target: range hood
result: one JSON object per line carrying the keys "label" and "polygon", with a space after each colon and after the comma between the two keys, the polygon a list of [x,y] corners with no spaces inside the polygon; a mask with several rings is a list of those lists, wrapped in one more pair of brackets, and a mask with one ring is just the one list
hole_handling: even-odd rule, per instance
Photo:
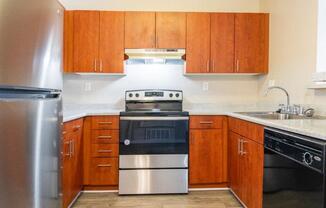
{"label": "range hood", "polygon": [[174,60],[180,60],[184,58],[185,54],[185,49],[125,49],[125,54],[127,57],[127,59],[155,59]]}

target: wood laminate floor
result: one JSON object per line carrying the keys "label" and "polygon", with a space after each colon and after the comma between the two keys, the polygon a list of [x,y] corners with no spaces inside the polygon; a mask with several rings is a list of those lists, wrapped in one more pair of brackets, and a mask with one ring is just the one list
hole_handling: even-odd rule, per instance
{"label": "wood laminate floor", "polygon": [[73,207],[76,208],[238,208],[242,207],[233,195],[228,191],[195,191],[190,193],[187,195],[154,195],[132,196],[120,196],[116,193],[83,193],[77,201]]}

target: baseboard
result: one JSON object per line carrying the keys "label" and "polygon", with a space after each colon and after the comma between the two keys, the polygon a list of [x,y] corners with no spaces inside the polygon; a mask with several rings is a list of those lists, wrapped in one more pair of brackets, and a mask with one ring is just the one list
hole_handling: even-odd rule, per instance
{"label": "baseboard", "polygon": [[69,208],[71,208],[77,200],[83,191],[80,191],[72,201],[68,207]]}
{"label": "baseboard", "polygon": [[208,191],[221,190],[219,191],[226,190],[230,190],[230,189],[226,187],[224,188],[189,188],[189,191]]}
{"label": "baseboard", "polygon": [[86,193],[116,193],[119,191],[117,190],[84,190],[81,192]]}
{"label": "baseboard", "polygon": [[229,189],[230,191],[235,197],[244,208],[248,208],[247,207],[240,199],[231,188]]}

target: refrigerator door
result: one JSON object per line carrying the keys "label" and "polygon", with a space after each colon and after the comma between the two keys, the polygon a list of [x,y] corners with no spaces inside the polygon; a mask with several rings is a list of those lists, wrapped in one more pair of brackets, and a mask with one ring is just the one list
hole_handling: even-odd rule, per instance
{"label": "refrigerator door", "polygon": [[19,96],[15,98],[0,98],[0,207],[31,208],[56,208],[61,207],[60,174],[60,153],[59,155],[61,125],[62,121],[62,113],[61,98],[35,98],[35,96]]}
{"label": "refrigerator door", "polygon": [[7,87],[45,88],[54,89],[62,89],[62,62],[63,28],[63,7],[55,0],[0,0],[0,88]]}

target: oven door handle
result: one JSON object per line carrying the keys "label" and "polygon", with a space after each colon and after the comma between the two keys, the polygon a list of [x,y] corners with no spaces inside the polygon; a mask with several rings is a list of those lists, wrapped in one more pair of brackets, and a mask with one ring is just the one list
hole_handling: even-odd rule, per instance
{"label": "oven door handle", "polygon": [[189,117],[154,117],[150,116],[146,117],[145,116],[143,117],[120,117],[120,120],[128,120],[126,121],[130,120],[145,121],[152,121],[156,120],[163,121],[161,120],[165,121],[169,121],[184,120],[189,120]]}

